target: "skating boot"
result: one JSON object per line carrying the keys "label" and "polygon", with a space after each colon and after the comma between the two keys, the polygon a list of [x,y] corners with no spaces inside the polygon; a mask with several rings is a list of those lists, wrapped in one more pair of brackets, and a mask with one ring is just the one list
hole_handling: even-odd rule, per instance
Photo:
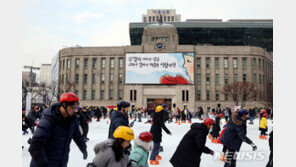
{"label": "skating boot", "polygon": [[220,157],[220,160],[224,162],[225,162],[225,155],[223,153]]}
{"label": "skating boot", "polygon": [[192,124],[192,122],[190,121],[187,123]]}
{"label": "skating boot", "polygon": [[159,161],[157,160],[150,160],[150,165],[158,165],[159,163]]}
{"label": "skating boot", "polygon": [[267,140],[267,137],[264,135],[262,135],[262,139],[265,140]]}
{"label": "skating boot", "polygon": [[262,136],[264,135],[260,135],[259,138],[259,139],[263,139]]}
{"label": "skating boot", "polygon": [[212,140],[212,135],[208,135],[209,139]]}
{"label": "skating boot", "polygon": [[161,160],[163,158],[161,156],[157,155],[156,156],[156,160]]}

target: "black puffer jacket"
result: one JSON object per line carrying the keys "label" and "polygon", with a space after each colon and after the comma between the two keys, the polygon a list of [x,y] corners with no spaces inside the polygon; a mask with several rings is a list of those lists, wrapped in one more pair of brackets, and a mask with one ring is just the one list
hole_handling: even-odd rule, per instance
{"label": "black puffer jacket", "polygon": [[221,129],[220,126],[220,119],[222,119],[218,116],[216,116],[215,120],[215,124],[214,124],[211,134],[214,138],[218,138],[219,137],[219,133]]}
{"label": "black puffer jacket", "polygon": [[151,127],[150,131],[153,135],[153,139],[151,139],[155,142],[161,142],[162,140],[162,129],[164,129],[167,134],[170,134],[171,133],[167,128],[164,123],[163,114],[164,111],[160,111],[162,112],[156,112],[152,114],[153,122],[152,126]]}
{"label": "black puffer jacket", "polygon": [[177,148],[175,152],[170,160],[170,163],[175,167],[194,167],[199,166],[200,161],[200,157],[202,153],[210,154],[211,150],[207,147],[205,146],[206,140],[209,130],[203,123],[192,123],[191,128],[185,135],[182,139]]}
{"label": "black puffer jacket", "polygon": [[123,113],[117,110],[118,111],[113,112],[111,116],[111,121],[110,125],[109,130],[108,138],[112,138],[112,139],[114,138],[113,135],[114,132],[118,126],[129,126],[128,114],[127,116],[127,114],[123,114]]}

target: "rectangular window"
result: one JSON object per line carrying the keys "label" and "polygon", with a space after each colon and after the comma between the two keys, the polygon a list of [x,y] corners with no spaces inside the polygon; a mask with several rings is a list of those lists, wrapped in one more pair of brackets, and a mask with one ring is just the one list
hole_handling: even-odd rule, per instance
{"label": "rectangular window", "polygon": [[84,90],[83,93],[83,100],[86,100],[87,92],[87,90]]}
{"label": "rectangular window", "polygon": [[78,84],[79,82],[79,74],[76,74],[75,77],[75,83]]}
{"label": "rectangular window", "polygon": [[174,16],[172,16],[171,21],[174,21]]}
{"label": "rectangular window", "polygon": [[110,73],[110,83],[113,83],[113,78],[114,78],[112,73],[111,75]]}
{"label": "rectangular window", "polygon": [[112,100],[113,100],[113,90],[110,90],[109,99]]}
{"label": "rectangular window", "polygon": [[201,91],[199,90],[197,90],[197,100],[200,101],[201,99]]}
{"label": "rectangular window", "polygon": [[121,74],[119,74],[119,83],[122,84],[123,80],[123,75]]}
{"label": "rectangular window", "polygon": [[155,16],[153,16],[152,19],[153,22],[155,22]]}
{"label": "rectangular window", "polygon": [[122,100],[122,90],[119,90],[118,95],[118,99],[121,100]]}
{"label": "rectangular window", "polygon": [[164,16],[164,22],[166,22],[166,16]]}
{"label": "rectangular window", "polygon": [[197,74],[197,84],[200,85],[201,81],[201,74]]}
{"label": "rectangular window", "polygon": [[66,83],[69,83],[69,74],[66,74]]}
{"label": "rectangular window", "polygon": [[103,100],[104,100],[104,90],[101,90],[100,95],[100,99]]}
{"label": "rectangular window", "polygon": [[228,68],[228,58],[224,58],[224,68]]}
{"label": "rectangular window", "polygon": [[256,68],[256,60],[257,59],[253,58],[253,63],[252,63],[254,68]]}
{"label": "rectangular window", "polygon": [[137,90],[134,90],[134,101],[138,100],[137,99]]}
{"label": "rectangular window", "polygon": [[105,74],[101,74],[101,83],[104,84],[105,80]]}
{"label": "rectangular window", "polygon": [[170,16],[168,16],[168,21],[170,21]]}
{"label": "rectangular window", "polygon": [[201,59],[199,58],[196,59],[197,67],[197,68],[201,68]]}
{"label": "rectangular window", "polygon": [[237,67],[237,59],[235,57],[233,60],[233,68],[236,69]]}
{"label": "rectangular window", "polygon": [[237,74],[234,74],[233,77],[233,83],[236,83],[237,81]]}
{"label": "rectangular window", "polygon": [[101,60],[101,68],[104,69],[105,67],[106,60],[107,59],[103,58]]}
{"label": "rectangular window", "polygon": [[62,74],[62,83],[64,83],[64,74]]}
{"label": "rectangular window", "polygon": [[190,91],[186,90],[186,101],[189,101],[189,92]]}
{"label": "rectangular window", "polygon": [[253,83],[256,84],[256,74],[253,74]]}
{"label": "rectangular window", "polygon": [[96,83],[96,74],[92,74],[92,83]]}
{"label": "rectangular window", "polygon": [[130,90],[130,101],[134,100],[133,99],[133,90]]}
{"label": "rectangular window", "polygon": [[215,68],[218,69],[219,67],[219,58],[215,58]]}
{"label": "rectangular window", "polygon": [[146,17],[143,17],[143,22],[146,22]]}
{"label": "rectangular window", "polygon": [[93,58],[93,68],[96,69],[97,67],[97,59],[95,58]]}
{"label": "rectangular window", "polygon": [[246,82],[247,77],[246,74],[243,74],[243,82]]}
{"label": "rectangular window", "polygon": [[216,91],[216,101],[220,100],[219,99],[219,91]]}
{"label": "rectangular window", "polygon": [[225,101],[228,101],[228,94],[225,94],[224,97],[225,97]]}
{"label": "rectangular window", "polygon": [[261,59],[258,59],[258,66],[260,70],[261,68]]}
{"label": "rectangular window", "polygon": [[75,64],[76,68],[79,68],[79,63],[80,59],[76,58],[78,59],[75,59]]}
{"label": "rectangular window", "polygon": [[242,67],[245,68],[246,68],[246,58],[243,58],[242,61]]}
{"label": "rectangular window", "polygon": [[262,84],[262,81],[261,74],[259,74],[259,84]]}
{"label": "rectangular window", "polygon": [[87,83],[87,74],[84,74],[84,83]]}
{"label": "rectangular window", "polygon": [[218,85],[219,85],[219,74],[216,74],[215,77],[215,84]]}
{"label": "rectangular window", "polygon": [[63,69],[65,69],[65,60],[63,60]]}
{"label": "rectangular window", "polygon": [[121,58],[119,60],[119,67],[122,68],[123,68],[123,60],[125,59]]}
{"label": "rectangular window", "polygon": [[206,100],[210,100],[210,91],[208,89],[206,92]]}
{"label": "rectangular window", "polygon": [[210,85],[210,74],[206,74],[206,84],[209,85]]}
{"label": "rectangular window", "polygon": [[149,22],[151,22],[151,16],[149,16]]}
{"label": "rectangular window", "polygon": [[206,58],[206,68],[209,68],[210,66],[210,58]]}
{"label": "rectangular window", "polygon": [[95,100],[95,90],[92,90],[91,99],[91,100]]}
{"label": "rectangular window", "polygon": [[182,101],[185,101],[185,92],[186,91],[182,90]]}
{"label": "rectangular window", "polygon": [[114,58],[111,58],[110,61],[110,68],[114,68]]}
{"label": "rectangular window", "polygon": [[225,74],[224,77],[224,82],[225,80],[224,84],[228,84],[228,74]]}
{"label": "rectangular window", "polygon": [[88,59],[86,57],[84,60],[84,67],[87,68],[88,66]]}
{"label": "rectangular window", "polygon": [[70,60],[67,60],[67,69],[71,68],[70,67]]}

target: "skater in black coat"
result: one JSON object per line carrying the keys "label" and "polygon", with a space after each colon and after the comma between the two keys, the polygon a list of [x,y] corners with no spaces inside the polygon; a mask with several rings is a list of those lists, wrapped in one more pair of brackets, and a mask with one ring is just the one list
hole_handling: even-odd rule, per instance
{"label": "skater in black coat", "polygon": [[170,158],[170,163],[175,167],[199,167],[200,165],[200,158],[203,152],[204,153],[214,155],[214,153],[212,150],[205,146],[206,140],[209,130],[213,127],[214,121],[213,119],[209,118],[208,118],[204,120],[204,123],[192,123],[191,128],[185,135],[182,139],[177,148],[171,159]]}
{"label": "skater in black coat", "polygon": [[218,114],[220,115],[216,116],[215,120],[215,124],[214,124],[211,134],[213,138],[213,139],[217,139],[219,137],[220,129],[221,131],[220,125],[220,121],[223,116],[223,114]]}
{"label": "skater in black coat", "polygon": [[269,160],[266,166],[267,167],[273,167],[273,131],[268,135],[270,136],[269,141],[270,152],[271,151],[270,153]]}
{"label": "skater in black coat", "polygon": [[87,115],[82,113],[86,112],[85,111],[83,112],[82,110],[86,110],[86,108],[82,107],[82,109],[80,109],[77,113],[76,111],[76,116],[78,120],[80,126],[82,130],[82,134],[81,132],[83,139],[84,137],[85,142],[86,141],[90,140],[88,139],[87,136],[89,129],[89,127],[87,119]]}

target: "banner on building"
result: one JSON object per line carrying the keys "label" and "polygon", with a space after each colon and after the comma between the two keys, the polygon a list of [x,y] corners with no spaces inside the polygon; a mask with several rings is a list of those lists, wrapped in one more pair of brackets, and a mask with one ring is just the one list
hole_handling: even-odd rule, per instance
{"label": "banner on building", "polygon": [[194,53],[126,53],[126,64],[125,83],[128,84],[194,84]]}

